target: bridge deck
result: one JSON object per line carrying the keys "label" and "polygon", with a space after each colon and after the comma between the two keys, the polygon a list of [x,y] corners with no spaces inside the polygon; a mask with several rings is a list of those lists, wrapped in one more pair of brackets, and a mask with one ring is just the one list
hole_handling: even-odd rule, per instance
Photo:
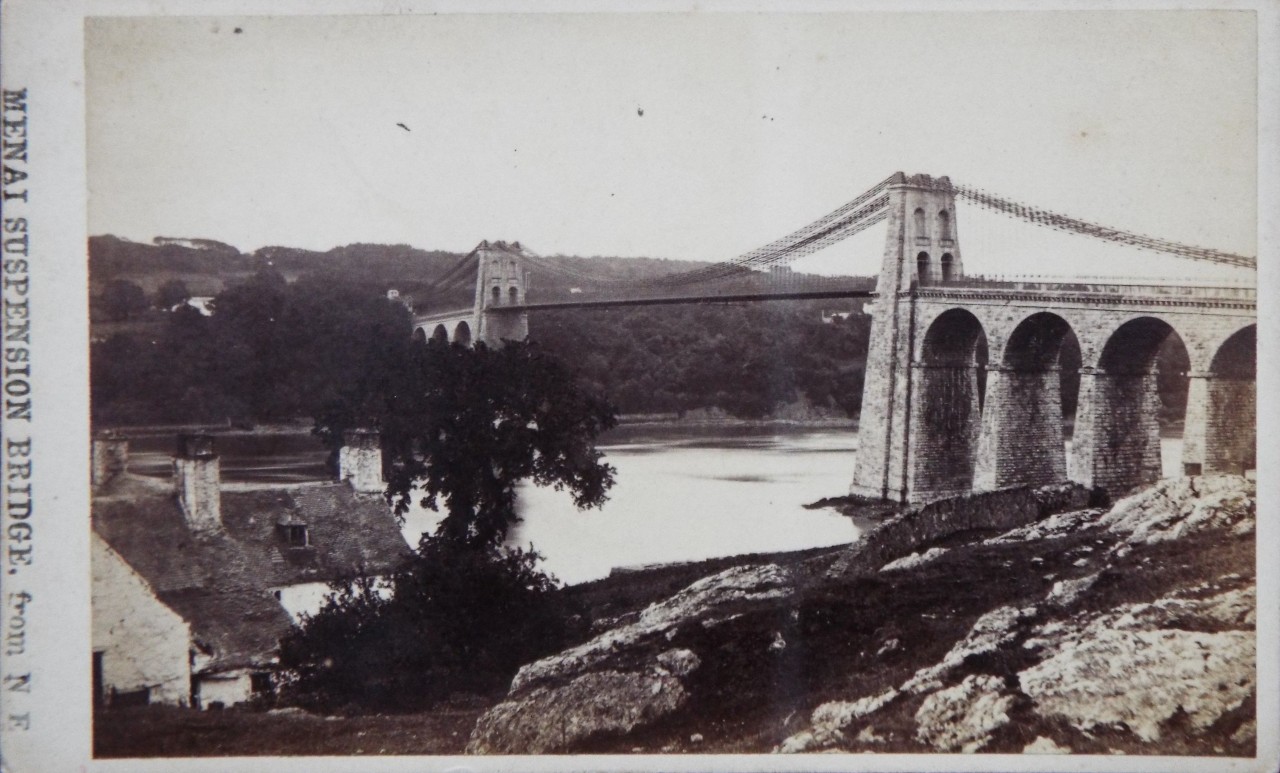
{"label": "bridge deck", "polygon": [[[1103,301],[1124,298],[1180,298],[1192,303],[1256,303],[1256,288],[1245,286],[1150,284],[1134,284],[1102,281],[1062,282],[967,279],[931,284],[916,288],[913,292],[920,296],[934,299],[950,297],[963,298],[989,294],[1016,293],[1021,296]],[[706,304],[829,299],[876,298],[877,292],[865,289],[823,290],[743,293],[737,292],[676,296],[569,300],[487,307],[486,311],[493,313],[521,313],[562,309],[591,309],[700,303]],[[419,323],[473,312],[471,307],[452,311],[440,311],[416,317]]]}

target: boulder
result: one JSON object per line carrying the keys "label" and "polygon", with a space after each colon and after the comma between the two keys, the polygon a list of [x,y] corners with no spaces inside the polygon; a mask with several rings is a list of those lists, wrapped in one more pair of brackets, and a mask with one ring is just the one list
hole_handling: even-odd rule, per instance
{"label": "boulder", "polygon": [[791,573],[778,565],[739,566],[699,580],[673,596],[644,609],[634,621],[598,635],[586,643],[522,667],[514,679],[506,699],[479,719],[467,747],[468,753],[541,753],[567,750],[586,739],[604,734],[624,734],[681,708],[688,700],[687,678],[702,665],[698,653],[671,644],[681,629],[688,626],[714,627],[740,614],[785,600],[794,591]]}
{"label": "boulder", "polygon": [[914,553],[936,541],[965,531],[997,529],[1006,530],[1022,527],[1060,513],[1083,509],[1098,497],[1092,491],[1074,482],[1036,488],[1023,486],[956,496],[915,506],[879,524],[861,537],[831,567],[827,577],[836,580],[872,576],[888,564],[900,569],[901,564],[890,564]]}

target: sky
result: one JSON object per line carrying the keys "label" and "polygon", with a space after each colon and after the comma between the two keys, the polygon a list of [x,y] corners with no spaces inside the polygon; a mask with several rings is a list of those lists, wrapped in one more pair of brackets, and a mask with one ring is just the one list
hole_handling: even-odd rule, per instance
{"label": "sky", "polygon": [[[96,18],[85,23],[90,232],[149,242],[155,236],[212,238],[249,250],[272,244],[321,249],[354,242],[405,243],[421,248],[467,251],[482,239],[518,240],[538,253],[724,260],[773,240],[846,202],[895,170],[941,175],[1057,211],[1136,232],[1256,255],[1256,20],[1252,11],[1142,12],[658,14]],[[955,223],[970,272],[1199,276],[1218,268],[1096,245],[961,207]],[[825,273],[874,273],[885,236],[879,228],[796,265]]]}

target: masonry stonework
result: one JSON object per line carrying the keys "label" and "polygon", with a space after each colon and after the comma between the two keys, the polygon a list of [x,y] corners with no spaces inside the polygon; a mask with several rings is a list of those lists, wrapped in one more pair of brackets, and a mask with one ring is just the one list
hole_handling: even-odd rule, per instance
{"label": "masonry stonework", "polygon": [[1021,371],[1002,366],[990,366],[987,375],[987,395],[974,486],[975,490],[990,490],[1015,485],[1047,485],[1064,481],[1067,477],[1059,371],[1055,368],[1038,371]]}
{"label": "masonry stonework", "polygon": [[179,440],[179,451],[173,460],[174,480],[180,505],[190,527],[195,533],[208,533],[221,529],[220,460],[215,452],[213,438],[208,435],[180,435]]}
{"label": "masonry stonework", "polygon": [[148,702],[186,706],[190,691],[190,628],[183,618],[157,599],[151,587],[95,532],[91,537],[91,557],[92,649],[101,656],[101,685],[105,702],[109,705],[116,694],[147,691]]}
{"label": "masonry stonework", "polygon": [[1204,474],[1221,473],[1240,474],[1256,466],[1256,384],[1254,380],[1223,378],[1214,378],[1209,383],[1207,407],[1205,419],[1205,443]]}
{"label": "masonry stonework", "polygon": [[339,452],[339,480],[348,480],[354,491],[362,493],[381,493],[384,489],[383,466],[380,434],[369,430],[351,430],[344,433],[344,444]]}
{"label": "masonry stonework", "polygon": [[[901,502],[921,502],[963,491],[1075,481],[1121,491],[1156,481],[1162,470],[1158,417],[1159,398],[1152,369],[1160,342],[1173,335],[1185,348],[1192,376],[1185,422],[1184,470],[1238,472],[1255,464],[1256,391],[1252,369],[1256,331],[1256,290],[1251,287],[1145,285],[1117,282],[997,282],[965,278],[960,265],[953,194],[948,179],[898,175],[890,182],[886,244],[874,302],[868,308],[872,321],[852,494]],[[1066,458],[1059,362],[1062,345],[1072,337],[1080,350],[1081,369],[1070,464]],[[948,276],[941,271],[938,211],[949,212]],[[984,349],[987,359],[972,362],[961,356]],[[950,334],[951,348],[936,346]],[[985,375],[985,393],[975,387]]]}
{"label": "masonry stonework", "polygon": [[491,347],[500,347],[505,340],[522,341],[528,337],[528,313],[516,308],[526,303],[529,273],[525,258],[528,253],[518,242],[486,241],[481,242],[470,254],[477,266],[477,278],[473,306],[466,309],[419,315],[414,319],[415,333],[423,341],[442,337],[452,342],[467,345],[482,342]]}
{"label": "masonry stonework", "polygon": [[[949,228],[954,229],[954,195],[948,178],[932,179],[925,175],[905,176],[898,172],[889,187],[886,247],[876,288],[877,299],[870,309],[872,324],[859,426],[859,443],[852,492],[859,495],[903,501],[907,498],[910,487],[908,428],[911,420],[913,379],[909,367],[917,339],[913,288],[933,280],[931,264],[942,243],[933,225],[939,212],[948,211],[950,218]],[[963,275],[953,229],[946,247],[954,257],[951,269],[957,277]],[[927,462],[927,458],[917,456],[919,465]]]}
{"label": "masonry stonework", "polygon": [[128,440],[108,433],[104,433],[95,436],[92,441],[91,457],[91,485],[95,491],[128,469]]}

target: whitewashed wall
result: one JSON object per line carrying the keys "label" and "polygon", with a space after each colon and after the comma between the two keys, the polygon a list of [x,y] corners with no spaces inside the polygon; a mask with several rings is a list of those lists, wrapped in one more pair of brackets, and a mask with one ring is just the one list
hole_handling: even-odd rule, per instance
{"label": "whitewashed wall", "polygon": [[150,702],[183,705],[188,704],[190,689],[190,671],[189,660],[190,632],[188,624],[176,613],[157,599],[149,585],[95,533],[92,538],[91,566],[92,576],[92,641],[94,650],[103,652],[103,685],[108,699],[113,688],[122,692],[150,688]]}

